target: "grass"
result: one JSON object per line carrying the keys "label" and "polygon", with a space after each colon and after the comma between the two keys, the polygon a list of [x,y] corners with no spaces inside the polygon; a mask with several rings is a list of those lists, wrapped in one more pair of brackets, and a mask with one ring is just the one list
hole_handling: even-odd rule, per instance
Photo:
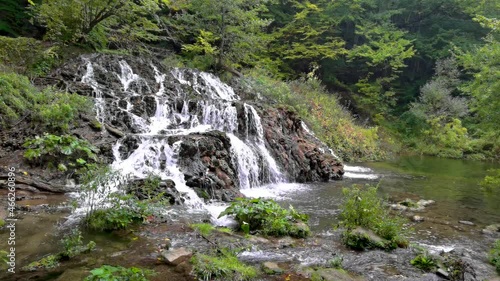
{"label": "grass", "polygon": [[197,230],[202,236],[210,236],[215,228],[214,227],[214,226],[208,223],[200,223],[198,224],[192,224],[191,226],[192,228]]}
{"label": "grass", "polygon": [[190,260],[193,265],[193,273],[201,280],[223,280],[240,281],[251,280],[257,276],[257,271],[254,267],[246,265],[239,261],[235,253],[226,249],[221,249],[217,255],[206,255],[198,253]]}

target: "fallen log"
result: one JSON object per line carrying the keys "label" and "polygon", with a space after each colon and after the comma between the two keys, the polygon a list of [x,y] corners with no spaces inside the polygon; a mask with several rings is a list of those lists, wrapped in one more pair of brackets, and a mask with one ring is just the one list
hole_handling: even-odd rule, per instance
{"label": "fallen log", "polygon": [[[25,177],[18,175],[15,176],[15,181],[13,181],[17,184],[22,184],[34,187],[42,191],[47,191],[55,193],[63,193],[69,191],[70,191],[67,187],[62,185],[50,183],[40,180]],[[8,178],[13,178],[8,176],[8,174],[0,174],[0,187],[3,188],[7,188],[7,184]]]}

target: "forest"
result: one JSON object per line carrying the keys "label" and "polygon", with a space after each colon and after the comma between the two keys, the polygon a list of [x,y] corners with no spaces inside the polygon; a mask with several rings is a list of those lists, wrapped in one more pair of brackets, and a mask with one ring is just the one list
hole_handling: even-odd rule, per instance
{"label": "forest", "polygon": [[[420,0],[386,1],[379,0],[333,1],[224,0],[220,1],[200,0],[151,0],[131,1],[119,0],[93,1],[59,0],[27,1],[5,0],[0,8],[0,53],[3,68],[34,78],[42,76],[74,53],[105,52],[128,54],[152,54],[161,58],[168,64],[195,68],[216,73],[228,80],[233,76],[243,76],[264,88],[297,88],[301,81],[316,80],[316,92],[305,103],[299,93],[279,93],[282,102],[299,110],[315,130],[323,131],[319,136],[331,146],[338,147],[345,160],[379,160],[401,151],[452,158],[498,159],[500,152],[500,113],[499,26],[500,2],[496,0]],[[339,105],[353,117],[340,114]],[[2,123],[8,124],[6,117],[2,116]],[[9,105],[4,96],[1,103]]]}
{"label": "forest", "polygon": [[[0,0],[0,224],[0,279],[5,280],[181,280],[402,280],[495,280],[500,272],[500,44],[500,0]],[[17,239],[16,249],[6,245]]]}

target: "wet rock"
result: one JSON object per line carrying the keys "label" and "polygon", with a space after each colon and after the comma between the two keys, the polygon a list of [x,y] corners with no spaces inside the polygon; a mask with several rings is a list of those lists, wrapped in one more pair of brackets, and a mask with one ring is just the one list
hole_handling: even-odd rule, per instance
{"label": "wet rock", "polygon": [[185,248],[181,248],[171,249],[162,251],[161,254],[167,264],[176,265],[178,265],[192,257],[193,253]]}
{"label": "wet rock", "polygon": [[482,231],[483,234],[492,235],[500,235],[500,224],[493,224],[488,226],[484,229]]}
{"label": "wet rock", "polygon": [[382,238],[376,234],[371,230],[360,227],[358,227],[345,234],[347,236],[343,238],[348,242],[349,246],[354,249],[360,250],[372,248],[385,248],[390,242]]}
{"label": "wet rock", "polygon": [[284,248],[293,247],[295,244],[295,240],[293,238],[289,237],[285,237],[278,240],[278,247],[280,248]]}
{"label": "wet rock", "polygon": [[348,274],[347,272],[336,269],[330,268],[327,268],[323,269],[318,269],[316,272],[321,276],[322,280],[327,281],[350,281],[361,280],[359,279],[355,279]]}
{"label": "wet rock", "polygon": [[421,222],[425,220],[424,217],[416,215],[415,215],[411,217],[411,220],[415,222]]}
{"label": "wet rock", "polygon": [[284,270],[279,267],[278,264],[277,264],[273,262],[264,262],[262,265],[262,270],[267,274],[280,274],[284,272]]}
{"label": "wet rock", "polygon": [[460,220],[459,223],[461,224],[473,226],[476,225],[472,222],[463,220]]}
{"label": "wet rock", "polygon": [[252,237],[248,238],[248,241],[255,244],[259,243],[260,244],[267,244],[271,242],[267,239],[259,236],[250,236]]}
{"label": "wet rock", "polygon": [[448,279],[449,279],[449,273],[445,270],[441,268],[439,268],[436,272],[437,275],[443,278]]}
{"label": "wet rock", "polygon": [[83,269],[69,269],[65,271],[55,280],[57,281],[78,280],[83,280],[89,275],[88,270],[86,270],[82,268]]}
{"label": "wet rock", "polygon": [[405,211],[422,212],[425,208],[425,207],[435,203],[435,201],[433,200],[426,200],[422,199],[416,202],[413,200],[408,198],[396,204],[391,204],[390,207],[395,210],[401,211]]}
{"label": "wet rock", "polygon": [[[342,164],[332,154],[328,153],[329,149],[314,136],[310,134],[304,129],[302,121],[295,112],[284,108],[260,108],[256,106],[260,111],[262,118],[262,124],[267,145],[273,156],[290,180],[300,182],[337,180],[341,180],[344,173]],[[245,128],[245,124],[240,127]]]}
{"label": "wet rock", "polygon": [[297,228],[297,236],[300,237],[306,237],[308,236],[310,232],[310,228],[309,227],[306,223],[302,222],[296,222],[298,223],[294,223],[293,227],[296,228]]}

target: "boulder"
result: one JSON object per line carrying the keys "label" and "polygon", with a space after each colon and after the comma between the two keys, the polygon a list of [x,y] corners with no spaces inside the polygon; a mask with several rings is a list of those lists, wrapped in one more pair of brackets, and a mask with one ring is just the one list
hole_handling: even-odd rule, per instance
{"label": "boulder", "polygon": [[167,264],[174,265],[178,265],[192,257],[193,253],[185,248],[181,247],[182,248],[177,248],[166,250],[161,251],[161,255],[164,259]]}
{"label": "boulder", "polygon": [[262,270],[267,274],[280,274],[284,272],[284,270],[279,267],[278,264],[277,264],[273,262],[264,262],[262,265]]}

